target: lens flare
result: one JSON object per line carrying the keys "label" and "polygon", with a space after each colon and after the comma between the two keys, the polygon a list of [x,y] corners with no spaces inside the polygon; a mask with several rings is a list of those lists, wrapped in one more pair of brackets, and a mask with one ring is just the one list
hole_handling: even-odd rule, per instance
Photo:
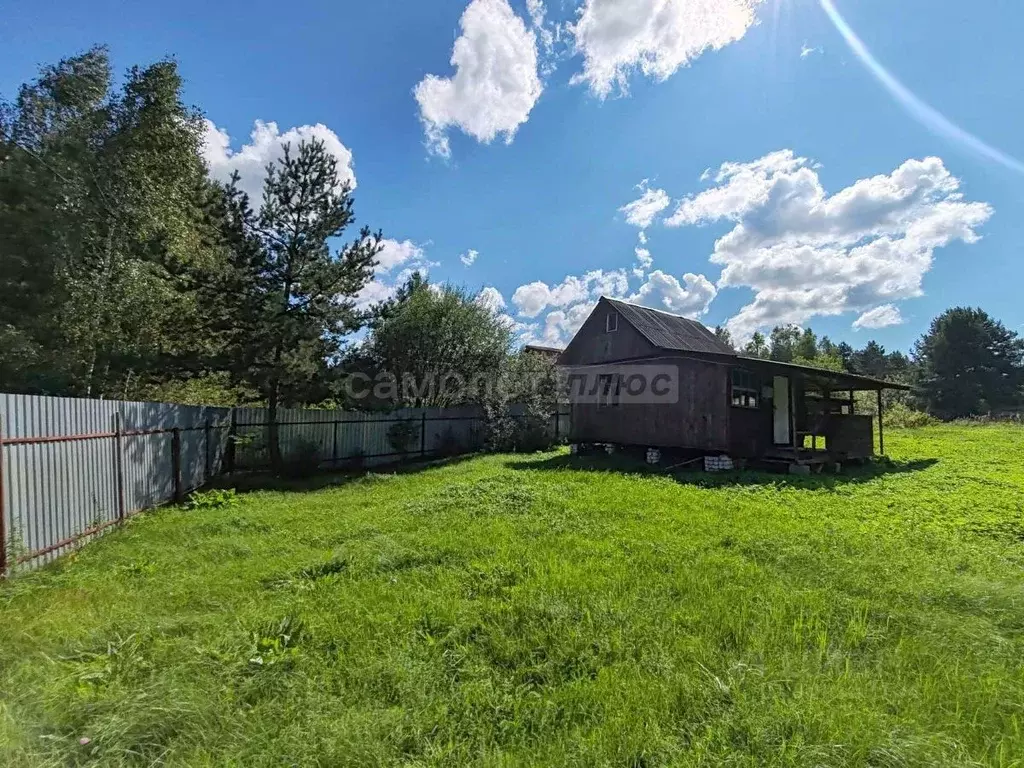
{"label": "lens flare", "polygon": [[838,11],[831,0],[819,0],[821,6],[846,43],[864,66],[903,107],[929,130],[961,144],[981,155],[1019,173],[1024,174],[1024,163],[987,143],[954,123],[937,110],[919,98],[878,62]]}

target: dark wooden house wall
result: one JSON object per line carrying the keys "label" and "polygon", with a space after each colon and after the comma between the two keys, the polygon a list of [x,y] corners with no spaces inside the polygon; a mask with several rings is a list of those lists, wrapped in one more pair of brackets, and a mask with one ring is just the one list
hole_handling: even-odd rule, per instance
{"label": "dark wooden house wall", "polygon": [[569,366],[595,364],[638,358],[655,354],[657,350],[646,338],[620,317],[617,330],[613,332],[606,332],[606,316],[614,309],[602,301],[575,335],[560,358],[560,364]]}
{"label": "dark wooden house wall", "polygon": [[728,399],[729,366],[686,358],[662,358],[629,365],[674,366],[678,373],[679,397],[676,403],[624,404],[608,407],[590,403],[575,403],[572,407],[572,428],[571,439],[575,442],[599,442],[667,448],[684,448],[713,451],[729,451],[729,425],[730,409]]}

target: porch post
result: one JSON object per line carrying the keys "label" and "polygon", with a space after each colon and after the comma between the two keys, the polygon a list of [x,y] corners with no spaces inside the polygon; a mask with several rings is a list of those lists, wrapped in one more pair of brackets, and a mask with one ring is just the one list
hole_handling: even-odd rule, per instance
{"label": "porch post", "polygon": [[879,431],[879,452],[881,456],[885,456],[884,443],[883,420],[883,403],[882,390],[878,388],[877,393],[878,427]]}
{"label": "porch post", "polygon": [[797,435],[796,428],[797,424],[796,413],[795,377],[790,377],[788,390],[789,398],[789,404],[791,436],[791,440],[794,453],[794,458],[797,458]]}

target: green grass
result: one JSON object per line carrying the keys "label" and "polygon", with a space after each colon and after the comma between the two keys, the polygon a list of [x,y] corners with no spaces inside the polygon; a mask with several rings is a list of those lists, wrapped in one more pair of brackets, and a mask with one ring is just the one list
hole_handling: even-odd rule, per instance
{"label": "green grass", "polygon": [[905,766],[1024,765],[1024,430],[1006,425],[892,431],[885,436],[895,463],[839,477],[665,475],[561,454],[479,457],[413,472],[316,479],[319,489],[244,493],[235,506],[154,511],[45,570],[18,576],[0,587],[0,761],[12,765],[314,765]]}

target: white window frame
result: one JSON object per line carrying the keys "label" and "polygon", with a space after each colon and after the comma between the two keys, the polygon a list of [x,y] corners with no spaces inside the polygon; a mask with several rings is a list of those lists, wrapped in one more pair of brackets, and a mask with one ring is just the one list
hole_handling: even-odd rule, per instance
{"label": "white window frame", "polygon": [[618,321],[619,317],[617,312],[609,312],[606,316],[606,333],[616,332],[618,328]]}

